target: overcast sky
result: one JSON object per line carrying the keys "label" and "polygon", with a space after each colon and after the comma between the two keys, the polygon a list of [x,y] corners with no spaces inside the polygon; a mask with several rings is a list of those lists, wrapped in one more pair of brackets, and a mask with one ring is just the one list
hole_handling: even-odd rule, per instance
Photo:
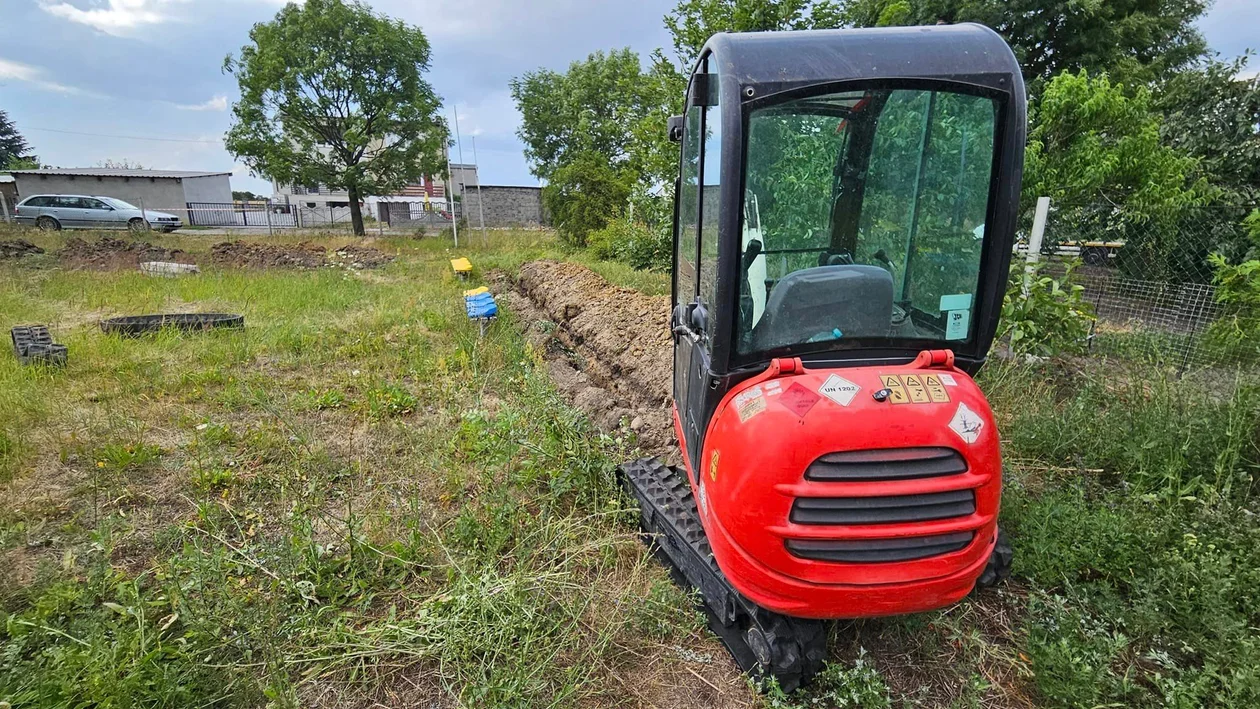
{"label": "overcast sky", "polygon": [[[270,194],[270,184],[250,176],[223,148],[221,140],[230,123],[229,105],[239,96],[234,79],[220,71],[224,56],[240,49],[254,23],[270,19],[283,3],[278,0],[0,0],[0,109],[5,109],[45,163],[66,167],[90,166],[104,160],[130,160],[151,168],[234,171],[233,188]],[[373,8],[423,28],[433,47],[431,82],[444,100],[448,120],[458,108],[465,162],[473,162],[471,135],[475,135],[483,184],[535,185],[514,133],[520,120],[508,93],[508,80],[538,66],[559,69],[595,50],[629,46],[643,55],[670,42],[660,20],[675,0],[378,0]],[[1260,19],[1260,0],[1218,0],[1200,25],[1213,49],[1228,58],[1260,43],[1254,29]]]}

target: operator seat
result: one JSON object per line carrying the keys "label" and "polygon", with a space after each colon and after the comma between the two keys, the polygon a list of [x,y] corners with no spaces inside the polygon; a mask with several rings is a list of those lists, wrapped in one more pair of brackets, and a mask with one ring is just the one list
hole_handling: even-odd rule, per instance
{"label": "operator seat", "polygon": [[752,330],[753,350],[762,351],[806,342],[818,337],[829,338],[838,330],[841,338],[862,337],[887,337],[890,331],[894,301],[892,275],[885,269],[877,266],[853,264],[819,266],[796,271],[781,279],[769,293],[763,317]]}

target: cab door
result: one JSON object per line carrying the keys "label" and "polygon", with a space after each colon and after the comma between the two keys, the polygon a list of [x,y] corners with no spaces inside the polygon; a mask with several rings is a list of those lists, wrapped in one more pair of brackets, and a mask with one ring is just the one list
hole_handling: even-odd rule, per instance
{"label": "cab door", "polygon": [[706,400],[710,378],[713,334],[716,326],[715,305],[717,263],[717,227],[719,208],[720,144],[720,115],[717,103],[717,75],[706,73],[706,61],[693,79],[684,120],[680,177],[677,189],[677,210],[675,234],[674,307],[671,324],[674,335],[674,398],[684,437],[681,441],[694,472],[702,467],[698,459],[703,445],[703,435],[708,423]]}

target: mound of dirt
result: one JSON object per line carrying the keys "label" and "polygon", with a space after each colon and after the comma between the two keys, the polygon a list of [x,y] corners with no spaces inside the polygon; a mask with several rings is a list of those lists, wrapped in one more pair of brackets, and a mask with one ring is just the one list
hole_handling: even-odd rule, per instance
{"label": "mound of dirt", "polygon": [[43,249],[23,239],[0,241],[0,259],[17,258],[27,255],[41,254],[45,253]]}
{"label": "mound of dirt", "polygon": [[546,354],[550,373],[558,388],[600,427],[612,431],[626,424],[637,434],[641,447],[647,452],[674,459],[675,444],[670,402],[672,378],[672,344],[668,331],[669,299],[615,286],[582,265],[549,261],[525,263],[515,284],[501,274],[491,275],[491,287],[522,323],[531,342]]}
{"label": "mound of dirt", "polygon": [[101,237],[95,242],[89,243],[77,237],[68,239],[64,248],[58,252],[59,258],[70,267],[101,270],[136,268],[140,262],[159,261],[185,263],[195,263],[192,255],[178,249],[168,249],[145,242],[134,242],[112,237]]}
{"label": "mound of dirt", "polygon": [[327,260],[329,265],[335,265],[353,269],[368,269],[379,268],[393,261],[395,257],[384,253],[375,248],[356,245],[348,245],[330,253]]}
{"label": "mound of dirt", "polygon": [[353,245],[345,246],[330,253],[324,247],[306,242],[294,245],[282,244],[269,244],[235,241],[216,244],[211,247],[211,260],[221,266],[244,268],[281,268],[312,269],[329,266],[357,269],[379,268],[395,258],[371,247]]}

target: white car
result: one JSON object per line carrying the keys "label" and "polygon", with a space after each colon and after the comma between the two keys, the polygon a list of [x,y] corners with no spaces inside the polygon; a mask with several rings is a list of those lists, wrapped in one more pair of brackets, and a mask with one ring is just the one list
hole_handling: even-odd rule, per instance
{"label": "white car", "polygon": [[54,231],[64,229],[130,229],[134,231],[147,231],[154,228],[168,234],[183,225],[180,218],[172,214],[150,210],[143,210],[119,199],[101,196],[73,195],[33,195],[20,202],[15,209],[15,217],[19,223],[31,225],[46,231]]}

